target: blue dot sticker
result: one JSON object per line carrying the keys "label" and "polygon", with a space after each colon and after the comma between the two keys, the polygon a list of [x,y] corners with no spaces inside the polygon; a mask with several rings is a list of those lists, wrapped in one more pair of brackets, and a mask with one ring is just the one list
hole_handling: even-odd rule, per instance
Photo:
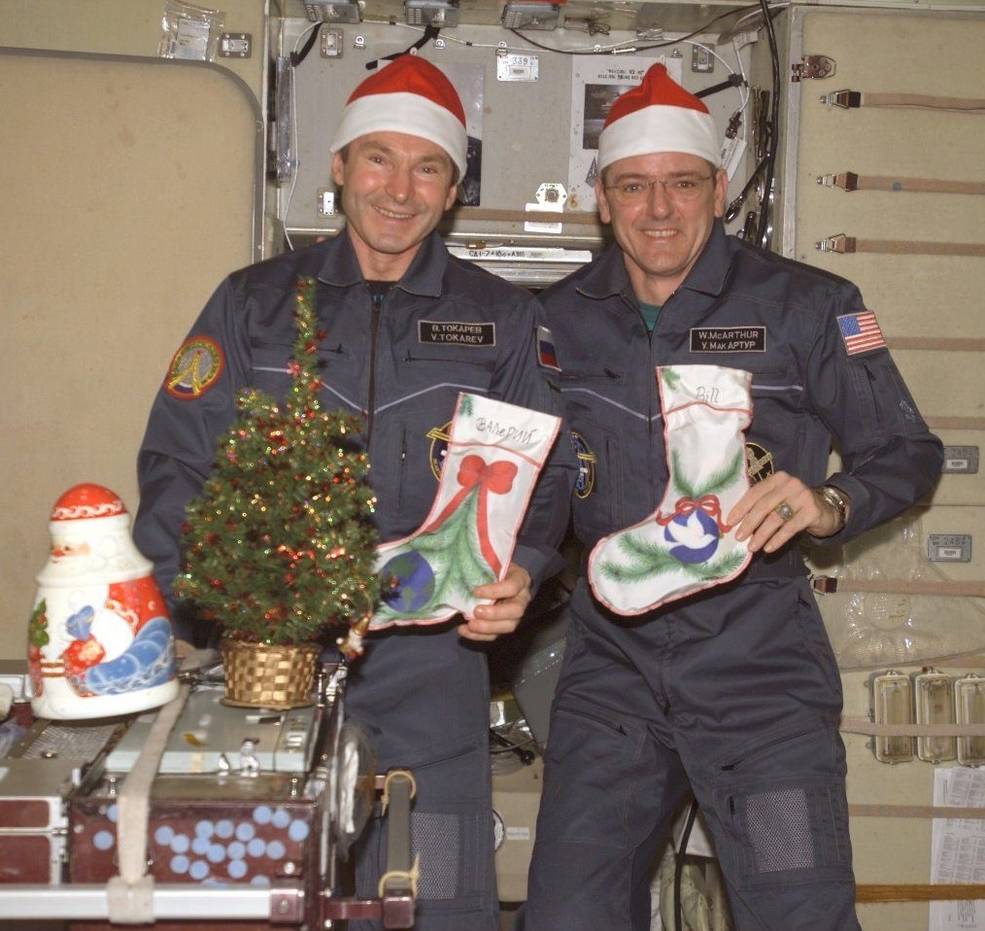
{"label": "blue dot sticker", "polygon": [[223,819],[217,822],[215,826],[215,835],[222,839],[228,839],[233,836],[234,826],[232,821]]}
{"label": "blue dot sticker", "polygon": [[242,860],[238,859],[234,859],[228,864],[227,869],[228,875],[234,879],[241,879],[246,875],[247,869],[246,863]]}
{"label": "blue dot sticker", "polygon": [[187,857],[183,855],[175,855],[170,862],[170,868],[172,872],[177,875],[182,875],[189,871],[189,861]]}
{"label": "blue dot sticker", "polygon": [[254,838],[249,843],[247,847],[247,851],[250,857],[257,858],[263,856],[266,851],[266,844],[261,838]]}
{"label": "blue dot sticker", "polygon": [[191,878],[197,881],[205,880],[209,873],[209,868],[208,864],[201,860],[197,860],[192,862],[189,869],[189,874]]}
{"label": "blue dot sticker", "polygon": [[95,848],[102,851],[106,851],[112,848],[115,843],[115,838],[113,832],[102,830],[96,833],[93,837],[92,843]]}
{"label": "blue dot sticker", "polygon": [[253,838],[256,833],[254,826],[248,822],[242,822],[236,826],[235,833],[236,838],[241,841],[246,842]]}
{"label": "blue dot sticker", "polygon": [[291,815],[285,808],[278,808],[274,813],[271,820],[274,827],[282,829],[287,827],[291,820]]}
{"label": "blue dot sticker", "polygon": [[300,842],[305,840],[309,834],[310,828],[306,821],[295,820],[291,822],[288,831],[288,835],[291,840],[296,842]]}
{"label": "blue dot sticker", "polygon": [[174,836],[174,830],[169,826],[165,825],[157,828],[154,834],[154,840],[162,846],[169,846]]}
{"label": "blue dot sticker", "polygon": [[253,819],[257,824],[264,825],[270,823],[272,815],[272,812],[269,806],[259,806],[253,810]]}

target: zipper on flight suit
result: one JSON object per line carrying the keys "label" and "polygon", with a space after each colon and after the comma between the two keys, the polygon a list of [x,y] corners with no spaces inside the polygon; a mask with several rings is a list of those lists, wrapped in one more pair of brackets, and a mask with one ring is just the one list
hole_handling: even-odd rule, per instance
{"label": "zipper on flight suit", "polygon": [[375,397],[375,374],[376,354],[381,313],[384,297],[382,293],[374,292],[371,296],[369,375],[367,413],[366,446],[368,450],[371,439],[374,421]]}

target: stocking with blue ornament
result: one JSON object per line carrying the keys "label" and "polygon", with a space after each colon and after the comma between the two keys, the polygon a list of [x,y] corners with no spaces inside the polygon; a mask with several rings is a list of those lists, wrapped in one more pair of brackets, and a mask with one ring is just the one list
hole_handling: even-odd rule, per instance
{"label": "stocking with blue ornament", "polygon": [[590,556],[588,577],[595,596],[609,609],[623,616],[640,615],[661,605],[733,579],[745,569],[751,558],[745,541],[735,540],[734,528],[725,525],[725,517],[750,486],[745,467],[744,432],[751,420],[750,374],[742,370],[709,365],[682,365],[657,368],[669,476],[664,496],[657,511],[644,521],[599,540]]}
{"label": "stocking with blue ornament", "polygon": [[381,577],[381,604],[369,625],[371,630],[397,625],[438,624],[460,613],[470,617],[476,605],[484,602],[473,595],[474,587],[502,579],[509,566],[518,533],[534,486],[556,437],[561,422],[557,417],[476,395],[460,393],[436,497],[425,523],[411,536],[377,548],[377,571]]}

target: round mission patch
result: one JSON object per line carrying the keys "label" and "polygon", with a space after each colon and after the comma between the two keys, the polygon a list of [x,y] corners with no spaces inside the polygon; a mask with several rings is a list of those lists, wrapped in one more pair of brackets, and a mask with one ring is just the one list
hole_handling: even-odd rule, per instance
{"label": "round mission patch", "polygon": [[171,396],[184,400],[197,399],[206,393],[218,380],[224,368],[224,356],[221,348],[213,339],[202,336],[194,336],[187,339],[177,351],[171,361],[165,383],[165,389]]}
{"label": "round mission patch", "polygon": [[575,483],[575,494],[579,499],[584,500],[590,496],[594,488],[596,477],[596,469],[597,457],[581,434],[571,430],[571,439],[575,452],[578,464],[578,473]]}
{"label": "round mission patch", "polygon": [[451,421],[447,421],[444,425],[432,428],[426,435],[431,441],[429,452],[429,459],[432,473],[435,479],[440,482],[441,474],[450,439]]}
{"label": "round mission patch", "polygon": [[746,472],[753,485],[775,473],[775,466],[773,454],[761,445],[753,442],[746,442],[745,449]]}

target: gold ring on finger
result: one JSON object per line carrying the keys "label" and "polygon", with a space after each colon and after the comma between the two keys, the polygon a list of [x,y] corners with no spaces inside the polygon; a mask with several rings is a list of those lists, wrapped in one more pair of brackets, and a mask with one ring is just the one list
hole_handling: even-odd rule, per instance
{"label": "gold ring on finger", "polygon": [[785,522],[789,521],[794,515],[794,511],[787,501],[782,501],[774,510],[777,515]]}

